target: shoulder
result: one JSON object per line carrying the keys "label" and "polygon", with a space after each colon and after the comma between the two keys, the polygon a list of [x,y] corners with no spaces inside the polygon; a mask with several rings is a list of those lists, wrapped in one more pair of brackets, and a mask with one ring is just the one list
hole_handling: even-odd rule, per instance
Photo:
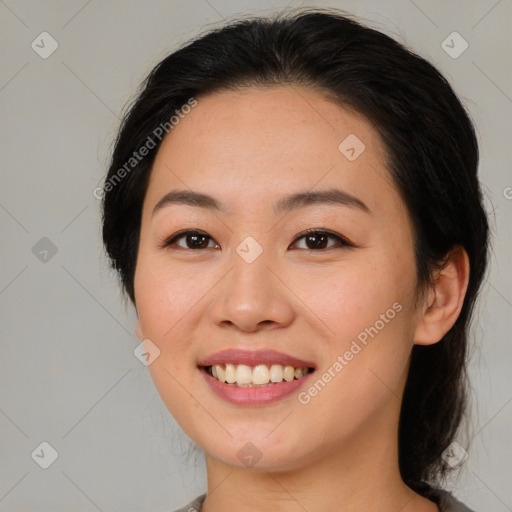
{"label": "shoulder", "polygon": [[206,493],[203,494],[197,497],[191,502],[187,505],[173,512],[200,512],[203,503],[206,497]]}
{"label": "shoulder", "polygon": [[433,494],[437,505],[439,506],[440,512],[476,512],[459,501],[449,492],[445,490],[440,489],[436,489]]}

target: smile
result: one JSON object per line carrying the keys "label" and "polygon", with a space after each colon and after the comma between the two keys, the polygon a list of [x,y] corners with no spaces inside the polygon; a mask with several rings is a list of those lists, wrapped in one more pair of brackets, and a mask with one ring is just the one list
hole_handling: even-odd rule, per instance
{"label": "smile", "polygon": [[224,401],[240,406],[264,406],[279,402],[297,392],[306,385],[318,366],[313,362],[271,349],[248,350],[239,348],[230,348],[212,354],[198,361],[198,369],[211,391]]}

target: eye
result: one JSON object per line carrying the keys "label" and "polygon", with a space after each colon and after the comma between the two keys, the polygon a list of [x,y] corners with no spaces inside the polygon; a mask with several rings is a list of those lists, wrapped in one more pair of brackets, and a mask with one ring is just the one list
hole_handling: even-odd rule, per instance
{"label": "eye", "polygon": [[[299,240],[304,239],[306,246],[300,249],[319,251],[331,249],[336,246],[341,247],[356,247],[351,243],[340,235],[327,231],[315,229],[311,229],[299,234],[295,239],[292,245],[296,244]],[[195,230],[186,230],[177,233],[160,244],[161,248],[167,248],[173,246],[183,249],[192,249],[196,250],[212,248],[217,249],[221,247],[218,244],[210,245],[213,240],[209,235],[201,231]],[[328,239],[335,240],[336,244],[328,246]],[[177,243],[183,239],[184,245]]]}
{"label": "eye", "polygon": [[[161,245],[162,248],[169,247],[175,245],[182,249],[196,249],[218,248],[220,247],[217,243],[215,247],[208,247],[209,243],[208,240],[213,241],[211,237],[205,233],[197,230],[185,230],[187,231],[182,231],[174,235],[170,238],[164,241]],[[177,241],[183,239],[184,239],[185,246],[178,244],[177,245]]]}
{"label": "eye", "polygon": [[356,247],[341,236],[331,232],[315,229],[310,229],[298,235],[294,240],[294,244],[303,238],[307,246],[302,249],[318,251],[331,249],[337,245],[328,246],[328,240],[331,239],[336,241],[338,246],[345,247]]}

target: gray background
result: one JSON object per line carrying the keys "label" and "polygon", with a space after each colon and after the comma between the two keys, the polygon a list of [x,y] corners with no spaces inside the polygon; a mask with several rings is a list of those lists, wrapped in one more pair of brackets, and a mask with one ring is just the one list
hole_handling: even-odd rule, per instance
{"label": "gray background", "polygon": [[[191,446],[162,405],[145,366],[135,358],[134,312],[124,304],[115,278],[109,270],[101,248],[99,202],[92,194],[104,175],[121,112],[143,78],[160,59],[190,37],[243,13],[270,14],[286,6],[332,6],[345,9],[411,47],[439,67],[464,101],[478,127],[481,149],[481,174],[494,235],[494,251],[475,324],[470,374],[474,392],[470,455],[446,485],[476,511],[512,511],[511,464],[512,401],[510,332],[512,311],[511,246],[512,176],[510,171],[512,90],[511,63],[512,4],[511,0],[454,1],[398,0],[309,2],[200,0],[184,1],[46,1],[0,0],[1,73],[0,78],[1,160],[0,215],[2,251],[0,270],[1,345],[0,400],[0,511],[165,511],[183,505],[207,488],[201,454]],[[56,51],[44,60],[30,45],[45,30],[59,43]],[[455,59],[440,44],[455,30],[470,44],[467,50]],[[49,442],[59,456],[47,470],[37,464],[51,453],[41,442]]]}

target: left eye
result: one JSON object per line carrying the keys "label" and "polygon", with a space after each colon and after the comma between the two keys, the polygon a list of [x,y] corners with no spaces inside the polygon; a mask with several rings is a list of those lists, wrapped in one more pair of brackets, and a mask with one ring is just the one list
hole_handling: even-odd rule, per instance
{"label": "left eye", "polygon": [[354,247],[354,246],[345,239],[339,235],[330,232],[317,230],[310,230],[306,232],[301,234],[295,239],[294,243],[304,238],[305,243],[310,246],[305,247],[306,250],[324,250],[332,248],[333,246],[327,247],[329,239],[336,240],[338,246]]}
{"label": "left eye", "polygon": [[[327,231],[315,230],[310,230],[299,234],[291,245],[297,244],[303,238],[307,246],[300,249],[319,251],[330,249],[337,245],[341,247],[353,247],[355,246],[339,235]],[[214,241],[210,236],[203,232],[194,230],[187,230],[176,234],[162,243],[162,247],[167,247],[176,246],[182,249],[197,249],[221,248],[216,242],[213,247],[209,244]],[[329,239],[337,241],[336,244],[329,246],[328,241]],[[185,246],[178,244],[181,239],[185,239]]]}

